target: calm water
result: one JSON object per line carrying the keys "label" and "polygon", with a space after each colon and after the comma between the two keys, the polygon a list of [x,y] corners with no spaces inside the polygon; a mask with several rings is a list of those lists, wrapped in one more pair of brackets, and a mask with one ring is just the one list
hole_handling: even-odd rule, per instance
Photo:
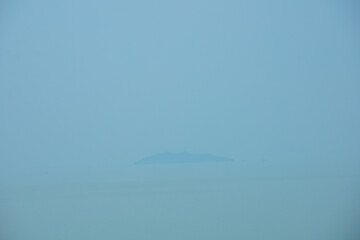
{"label": "calm water", "polygon": [[188,179],[165,181],[158,180],[148,181],[130,181],[96,184],[43,185],[2,189],[1,210],[6,218],[5,239],[53,240],[62,239],[125,239],[130,240],[153,239],[185,239],[189,240],[194,239],[214,240],[223,239],[272,239],[276,240],[333,239],[356,239],[360,215],[359,186],[360,178],[353,177],[270,178],[228,178]]}

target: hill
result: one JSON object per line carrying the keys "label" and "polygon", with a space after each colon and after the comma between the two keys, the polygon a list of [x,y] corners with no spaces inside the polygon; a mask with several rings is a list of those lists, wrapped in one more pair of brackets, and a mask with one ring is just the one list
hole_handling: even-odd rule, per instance
{"label": "hill", "polygon": [[171,164],[192,163],[197,163],[218,162],[229,162],[234,161],[233,159],[224,157],[217,156],[209,154],[196,154],[187,152],[177,153],[172,153],[166,152],[164,153],[156,154],[142,159],[135,163],[136,164]]}

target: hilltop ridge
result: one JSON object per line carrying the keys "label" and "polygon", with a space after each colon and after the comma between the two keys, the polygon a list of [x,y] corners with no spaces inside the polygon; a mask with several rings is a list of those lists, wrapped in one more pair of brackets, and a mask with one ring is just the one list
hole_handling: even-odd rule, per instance
{"label": "hilltop ridge", "polygon": [[165,153],[161,153],[149,156],[142,159],[135,163],[136,164],[169,164],[192,163],[196,163],[217,162],[230,162],[234,161],[233,159],[209,154],[198,154],[186,152],[177,153],[163,152]]}

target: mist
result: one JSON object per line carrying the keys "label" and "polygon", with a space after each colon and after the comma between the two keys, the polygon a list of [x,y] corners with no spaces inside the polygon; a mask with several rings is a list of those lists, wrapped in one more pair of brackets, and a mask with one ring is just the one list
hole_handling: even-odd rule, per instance
{"label": "mist", "polygon": [[80,239],[278,239],[357,239],[360,213],[360,127],[360,36],[358,20],[359,6],[353,1],[268,1],[262,0],[122,1],[44,1],[19,0],[0,2],[0,238],[5,240]]}

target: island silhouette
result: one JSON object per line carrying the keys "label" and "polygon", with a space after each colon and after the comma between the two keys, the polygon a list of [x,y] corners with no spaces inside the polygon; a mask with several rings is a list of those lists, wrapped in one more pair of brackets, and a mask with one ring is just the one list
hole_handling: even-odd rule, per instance
{"label": "island silhouette", "polygon": [[231,162],[235,160],[226,157],[222,157],[210,154],[198,154],[186,152],[176,153],[165,152],[146,157],[140,160],[135,163],[136,165],[145,164],[171,164],[192,163],[198,163],[219,162]]}

